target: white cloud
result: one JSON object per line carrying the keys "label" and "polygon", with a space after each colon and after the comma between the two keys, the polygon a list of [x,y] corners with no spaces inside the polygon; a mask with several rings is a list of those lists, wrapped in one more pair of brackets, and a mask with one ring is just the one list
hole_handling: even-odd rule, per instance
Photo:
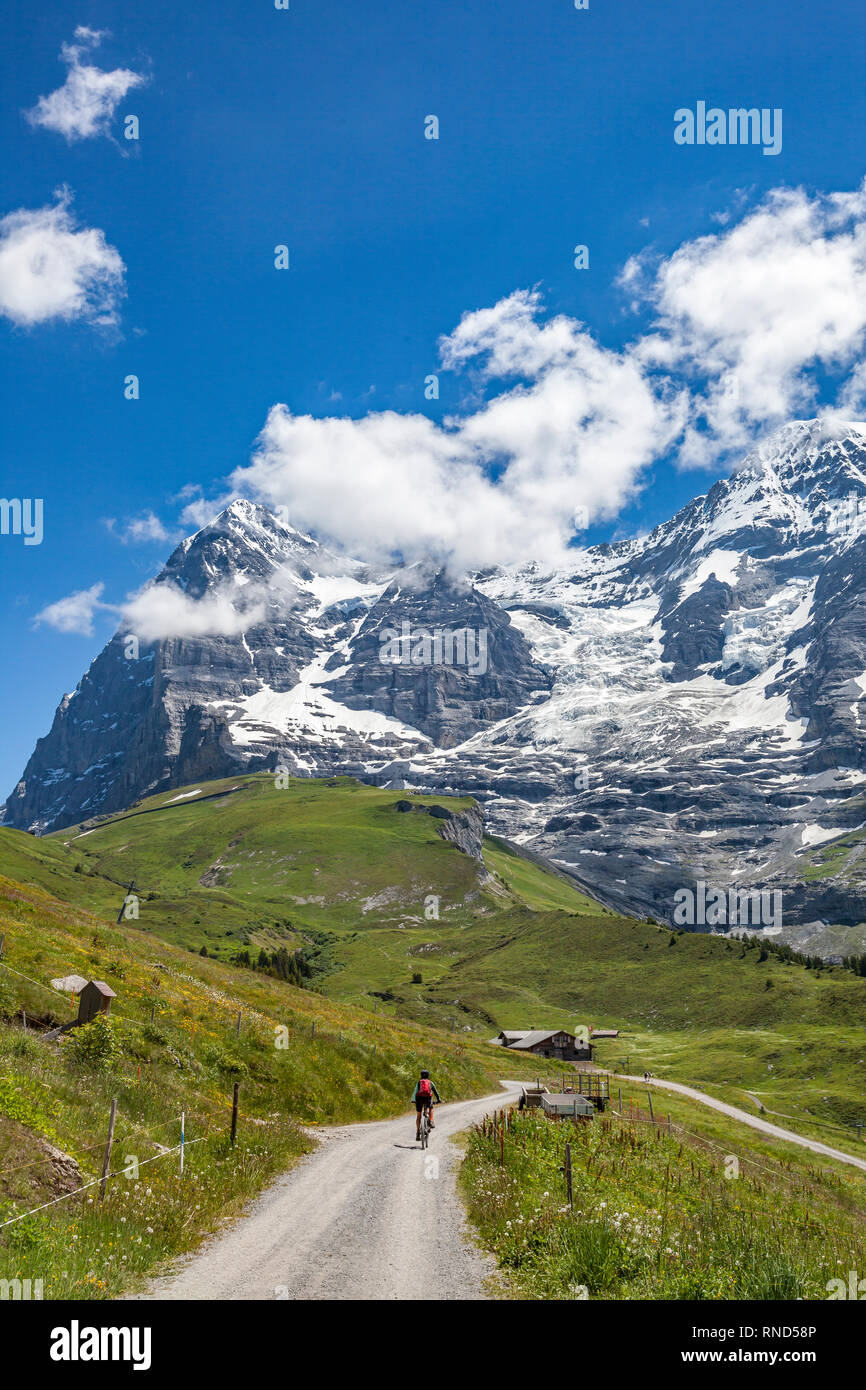
{"label": "white cloud", "polygon": [[150,584],[131,597],[122,607],[122,617],[126,630],[136,635],[144,643],[174,638],[221,635],[227,637],[239,635],[262,621],[266,611],[265,600],[259,591],[226,584],[197,600],[189,596],[176,586],[168,582]]}
{"label": "white cloud", "polygon": [[[217,498],[208,499],[199,495],[191,495],[193,491],[198,491],[197,485],[191,485],[182,491],[191,497],[181,512],[181,520],[186,527],[193,526],[197,531],[209,524],[221,510],[235,499],[237,493],[229,491]],[[184,500],[182,492],[179,499]]]}
{"label": "white cloud", "polygon": [[692,419],[682,449],[683,463],[709,466],[725,454],[749,448],[756,434],[797,414],[810,411],[820,393],[819,372],[838,373],[852,367],[863,351],[866,328],[866,185],[855,193],[809,196],[803,189],[776,189],[732,227],[684,244],[667,260],[632,259],[624,269],[621,282],[656,314],[652,330],[635,348],[642,362],[690,381],[693,391]]}
{"label": "white cloud", "polygon": [[615,515],[639,487],[642,470],[674,441],[685,419],[685,403],[675,390],[648,375],[630,348],[619,354],[600,347],[580,323],[562,315],[539,325],[541,305],[538,295],[523,292],[511,296],[492,309],[464,316],[456,332],[442,342],[444,364],[453,368],[475,360],[485,381],[511,377],[532,378],[496,395],[459,423],[460,438],[486,461],[508,461],[495,487],[509,500],[514,527],[532,527],[540,538],[551,526],[569,538],[576,505],[586,507],[591,521]]}
{"label": "white cloud", "polygon": [[[240,494],[286,510],[293,525],[352,555],[409,564],[432,558],[463,570],[495,563],[562,563],[584,524],[616,515],[641,487],[651,464],[679,448],[681,462],[717,468],[725,456],[741,457],[761,435],[821,397],[821,414],[860,414],[866,403],[866,187],[853,193],[810,196],[802,190],[777,189],[749,212],[737,207],[721,230],[682,245],[668,259],[633,258],[619,279],[648,318],[643,333],[617,352],[603,347],[578,320],[562,314],[545,319],[538,291],[519,290],[493,305],[467,313],[439,345],[443,370],[465,373],[475,389],[470,405],[440,424],[419,413],[371,412],[361,418],[296,416],[283,403],[271,407],[250,464],[234,471],[225,501]],[[239,633],[262,619],[269,601],[290,606],[293,593],[222,587],[199,601],[168,584],[148,586],[118,611],[143,638]],[[44,610],[40,618],[75,631],[75,612],[99,596],[91,589]],[[152,511],[127,523],[123,539],[166,540],[169,533]],[[192,486],[183,490],[184,520],[205,525],[216,506]],[[13,214],[47,219],[48,233],[74,237],[64,202],[39,214]],[[6,243],[18,230],[0,222],[0,309],[4,303]]]}
{"label": "white cloud", "polygon": [[69,70],[63,86],[46,96],[40,96],[35,107],[25,113],[30,123],[60,133],[70,142],[107,134],[117,106],[129,91],[146,84],[146,77],[128,69],[103,70],[85,61],[90,51],[101,43],[105,33],[79,25],[75,31],[75,44],[63,44],[60,57]]}
{"label": "white cloud", "polygon": [[[517,291],[493,305],[467,313],[439,345],[443,369],[465,373],[475,392],[462,411],[438,424],[424,415],[374,411],[360,418],[296,416],[282,403],[272,406],[250,464],[233,472],[230,495],[246,495],[287,510],[294,524],[345,551],[373,560],[438,558],[461,568],[526,561],[560,562],[580,529],[575,515],[585,509],[590,523],[614,516],[641,489],[650,465],[665,456],[716,471],[736,463],[763,435],[794,415],[832,410],[832,396],[838,389],[837,410],[861,414],[866,400],[866,184],[856,192],[811,195],[801,189],[776,189],[752,207],[748,190],[738,189],[713,233],[685,243],[667,258],[645,254],[626,263],[619,281],[643,317],[641,332],[617,352],[604,347],[578,320],[562,314],[545,319],[538,291]],[[214,509],[199,496],[184,517],[203,525]]]}
{"label": "white cloud", "polygon": [[92,636],[94,631],[93,618],[96,610],[108,606],[99,602],[104,589],[104,583],[95,583],[91,588],[75,592],[45,607],[35,616],[34,623],[44,623],[63,633]]}
{"label": "white cloud", "polygon": [[133,543],[164,542],[171,539],[171,533],[152,510],[148,510],[138,517],[129,520],[121,533],[121,538],[124,542]]}
{"label": "white cloud", "polygon": [[866,361],[861,361],[856,366],[839,393],[838,406],[839,415],[845,420],[862,419],[864,410],[866,406]]}
{"label": "white cloud", "polygon": [[107,243],[103,232],[95,228],[76,228],[68,193],[61,191],[55,204],[33,210],[19,209],[0,219],[0,313],[17,325],[29,327],[55,319],[67,321],[83,318],[106,328],[117,323],[119,301],[124,293],[124,264],[117,250]]}
{"label": "white cloud", "polygon": [[519,377],[518,381],[473,412],[438,425],[423,415],[379,411],[358,419],[293,415],[284,404],[272,407],[251,464],[232,475],[232,488],[270,504],[287,506],[294,523],[353,553],[384,560],[397,553],[410,562],[431,554],[462,567],[536,559],[563,560],[578,509],[585,508],[591,520],[614,514],[637,489],[643,468],[676,437],[684,413],[674,394],[657,389],[633,357],[604,350],[577,321],[561,316],[540,325],[541,303],[538,294],[521,290],[491,308],[469,313],[439,347],[447,369],[472,368],[480,381]]}

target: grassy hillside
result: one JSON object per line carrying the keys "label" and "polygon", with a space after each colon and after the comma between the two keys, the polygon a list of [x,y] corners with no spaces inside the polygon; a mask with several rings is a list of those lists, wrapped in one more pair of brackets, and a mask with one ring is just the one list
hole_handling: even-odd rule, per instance
{"label": "grassy hillside", "polygon": [[[626,919],[522,911],[510,914],[510,932],[500,934],[493,923],[473,933],[474,950],[451,968],[446,983],[501,1018],[505,1027],[518,1027],[529,1007],[540,1026],[553,1026],[565,1010],[573,1021],[594,1024],[602,1017],[612,1025],[627,1028],[639,1025],[667,1030],[694,1027],[772,1027],[775,1023],[820,1024],[863,1023],[866,993],[863,979],[838,967],[812,971],[790,964],[741,942],[707,934],[681,933]],[[514,981],[521,982],[521,998],[513,998]]]}
{"label": "grassy hillside", "polygon": [[[0,932],[6,936],[0,971],[0,1278],[43,1279],[45,1298],[104,1297],[116,1294],[167,1256],[189,1247],[311,1145],[300,1125],[378,1118],[406,1110],[418,1068],[429,1064],[446,1099],[497,1090],[498,1054],[480,1042],[351,1008],[268,977],[191,954],[133,928],[117,928],[30,885],[0,877]],[[47,1043],[45,1029],[72,1016],[78,1007],[49,986],[50,979],[72,973],[105,980],[117,993],[109,1026],[91,1025]],[[99,1177],[111,1099],[119,1101],[112,1171],[130,1173],[110,1179],[104,1204],[93,1187],[21,1220],[13,1219]],[[242,1087],[238,1144],[231,1150],[228,1135],[234,1082]],[[185,1174],[179,1174],[180,1113],[185,1112]],[[508,1071],[532,1069],[515,1058]],[[73,1160],[60,1163],[50,1144]]]}
{"label": "grassy hillside", "polygon": [[[0,931],[7,938],[0,970],[0,1278],[43,1278],[46,1297],[105,1297],[127,1288],[166,1257],[192,1246],[310,1145],[304,1125],[381,1117],[403,1110],[417,1069],[426,1062],[448,1099],[495,1090],[500,1076],[533,1075],[545,1063],[496,1052],[486,1041],[499,1026],[613,1025],[622,1035],[597,1049],[602,1064],[685,1080],[842,1148],[864,1150],[851,1126],[865,1120],[866,980],[839,968],[808,971],[738,942],[671,931],[619,917],[498,839],[484,840],[483,863],[444,840],[426,799],[372,788],[348,779],[294,782],[285,790],[259,775],[213,783],[155,797],[120,814],[42,840],[0,828]],[[850,1204],[861,1178],[767,1138],[759,1150],[788,1166],[842,1212],[831,1239],[847,1252],[860,1232]],[[71,973],[105,980],[117,993],[109,1028],[97,1024],[47,1043],[40,1035],[76,1008],[47,982]],[[682,1098],[665,1100],[674,1122],[729,1152],[758,1152],[739,1126]],[[301,951],[312,988],[297,989],[271,976],[229,964],[238,952]],[[614,1198],[652,1207],[657,1198],[652,1155],[626,1166]],[[92,1184],[80,1196],[63,1196],[98,1177],[111,1098],[119,1101],[113,1172],[103,1204]],[[238,1145],[229,1145],[230,1101],[235,1080],[242,1086]],[[502,1256],[505,1236],[495,1230],[496,1202],[480,1220],[486,1237]],[[137,919],[114,923],[131,880],[136,882]],[[650,1288],[644,1274],[615,1287],[623,1297]],[[551,1271],[575,1270],[553,1245],[548,1251]],[[810,1297],[815,1272],[797,1264],[794,1274]],[[183,1111],[187,1142],[182,1178],[177,1150]],[[539,1170],[548,1189],[546,1139]],[[692,1202],[687,1181],[678,1221]],[[489,1191],[481,1153],[477,1180]],[[707,1277],[711,1294],[722,1256]],[[541,1289],[530,1272],[525,1292]]]}
{"label": "grassy hillside", "polygon": [[[149,799],[122,814],[41,839],[0,829],[0,852],[9,872],[112,921],[134,878],[140,907],[135,933],[227,961],[241,950],[302,949],[315,987],[331,998],[389,1017],[457,1030],[482,1041],[504,1026],[616,1025],[622,1037],[597,1049],[601,1064],[644,1070],[699,1085],[746,1108],[777,1112],[794,1128],[842,1147],[860,1144],[855,1126],[866,1121],[866,981],[838,967],[811,971],[740,943],[704,934],[681,934],[618,916],[577,891],[570,881],[521,856],[506,841],[485,838],[483,865],[441,838],[442,821],[421,812],[431,799],[370,787],[350,779],[294,780],[283,790],[261,775],[202,784]],[[459,812],[468,802],[449,798],[446,806]],[[408,814],[396,809],[401,801],[419,808]]]}
{"label": "grassy hillside", "polygon": [[[369,1007],[389,1007],[426,1021],[489,1031],[489,1018],[431,998],[429,990],[465,952],[467,931],[495,920],[507,930],[513,914],[531,908],[586,914],[605,921],[613,916],[565,881],[514,855],[502,842],[488,842],[485,867],[440,836],[441,820],[427,814],[398,812],[398,802],[424,807],[430,799],[383,791],[347,778],[324,781],[296,780],[279,790],[270,776],[262,775],[204,784],[149,799],[122,814],[41,839],[0,828],[0,853],[7,872],[112,920],[120,909],[127,884],[136,881],[138,929],[225,961],[244,949],[304,948],[326,993]],[[449,797],[446,808],[459,813],[469,802]]]}

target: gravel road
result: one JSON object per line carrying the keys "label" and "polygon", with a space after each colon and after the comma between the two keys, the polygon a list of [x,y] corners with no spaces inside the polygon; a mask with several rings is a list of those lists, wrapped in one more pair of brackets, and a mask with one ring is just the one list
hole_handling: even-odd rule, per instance
{"label": "gravel road", "polygon": [[436,1126],[426,1153],[415,1142],[414,1113],[394,1120],[317,1130],[321,1145],[256,1199],[246,1214],[165,1277],[153,1281],[143,1298],[165,1300],[351,1300],[483,1300],[485,1280],[494,1270],[494,1262],[477,1249],[469,1236],[454,1178],[460,1153],[447,1139],[502,1104],[518,1087],[503,1081],[504,1091],[484,1099],[436,1106]]}
{"label": "gravel road", "polygon": [[[460,1154],[448,1139],[519,1093],[519,1082],[503,1081],[501,1093],[473,1101],[438,1106],[430,1148],[424,1154],[414,1140],[414,1114],[386,1121],[316,1130],[320,1146],[257,1198],[247,1213],[165,1276],[153,1281],[142,1298],[165,1300],[472,1300],[485,1298],[485,1279],[494,1272],[494,1262],[473,1244],[454,1181]],[[688,1086],[653,1078],[649,1085],[678,1092],[765,1133],[865,1170],[865,1161],[782,1128]]]}
{"label": "gravel road", "polygon": [[[680,1083],[653,1078],[647,1083],[642,1077],[623,1074],[620,1079],[675,1092],[690,1098],[764,1133],[866,1171],[866,1160],[778,1126],[696,1089]],[[611,1090],[617,1074],[607,1073],[611,1078]]]}

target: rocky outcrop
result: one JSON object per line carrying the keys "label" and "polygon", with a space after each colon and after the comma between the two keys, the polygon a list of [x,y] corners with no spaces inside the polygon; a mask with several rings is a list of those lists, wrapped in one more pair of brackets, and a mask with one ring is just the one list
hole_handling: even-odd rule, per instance
{"label": "rocky outcrop", "polygon": [[731,586],[719,582],[713,575],[703,583],[699,590],[662,616],[664,636],[662,651],[663,661],[672,665],[666,677],[672,681],[688,680],[699,674],[702,667],[719,663],[722,658],[725,642],[724,617],[738,604]]}
{"label": "rocky outcrop", "polygon": [[453,844],[464,853],[482,863],[483,827],[483,816],[479,806],[471,805],[461,812],[456,812],[440,805],[426,805],[403,800],[395,803],[395,810],[400,813],[427,814],[439,821],[438,833],[446,841]]}

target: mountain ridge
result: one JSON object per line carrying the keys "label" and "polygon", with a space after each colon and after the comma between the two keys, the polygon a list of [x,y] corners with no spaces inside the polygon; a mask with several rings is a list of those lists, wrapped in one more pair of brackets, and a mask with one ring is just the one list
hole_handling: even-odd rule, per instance
{"label": "mountain ridge", "polygon": [[[435,565],[387,571],[336,554],[257,504],[240,499],[177,548],[144,594],[222,604],[232,615],[226,632],[173,633],[144,643],[135,662],[124,658],[123,632],[115,635],[59,710],[6,806],[6,823],[42,832],[194,780],[283,767],[295,775],[350,775],[388,786],[477,796],[491,829],[539,853],[621,910],[671,919],[673,893],[697,879],[784,892],[786,930],[866,921],[866,884],[858,870],[857,832],[866,824],[861,700],[866,692],[866,425],[819,420],[791,422],[761,444],[740,467],[645,536],[579,550],[568,569],[546,570],[538,563],[486,570],[462,580]],[[383,659],[388,633],[485,634],[485,670],[442,660]],[[828,875],[820,847],[853,838],[849,854]]]}

